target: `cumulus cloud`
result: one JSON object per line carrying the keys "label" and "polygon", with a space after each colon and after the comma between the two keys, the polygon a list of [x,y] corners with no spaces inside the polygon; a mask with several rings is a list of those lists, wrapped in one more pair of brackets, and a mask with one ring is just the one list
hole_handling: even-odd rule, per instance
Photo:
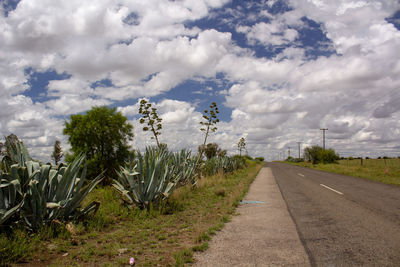
{"label": "cumulus cloud", "polygon": [[254,45],[257,41],[264,45],[280,45],[287,44],[291,42],[295,41],[298,36],[298,32],[294,29],[289,28],[282,22],[278,22],[272,21],[274,22],[268,23],[260,22],[251,27],[245,26],[239,26],[236,31],[240,32],[245,33],[250,44]]}
{"label": "cumulus cloud", "polygon": [[[232,153],[236,152],[235,145],[241,136],[246,136],[249,154],[273,159],[289,146],[294,147],[299,140],[305,145],[320,144],[320,127],[328,127],[328,145],[336,148],[341,154],[378,155],[382,153],[396,153],[395,148],[400,138],[399,112],[400,62],[398,51],[400,40],[400,31],[387,20],[400,6],[397,1],[315,1],[301,0],[285,1],[290,7],[287,12],[269,13],[263,6],[273,7],[276,1],[259,2],[259,12],[246,13],[245,8],[223,7],[229,0],[175,1],[144,1],[134,0],[73,1],[22,0],[14,10],[0,16],[0,90],[2,94],[0,115],[1,135],[15,133],[31,146],[34,155],[44,160],[48,158],[55,139],[61,139],[67,148],[66,138],[62,136],[63,119],[72,114],[85,111],[96,105],[114,105],[135,124],[134,146],[141,148],[153,142],[148,133],[142,133],[138,118],[136,98],[163,96],[155,103],[163,120],[161,140],[174,149],[188,147],[196,150],[203,137],[198,128],[201,115],[191,99],[178,101],[168,94],[170,90],[188,80],[215,80],[221,73],[228,85],[220,91],[219,97],[224,99],[223,105],[232,111],[230,121],[220,122],[218,132],[210,138]],[[309,58],[310,50],[300,42],[307,27],[302,17],[319,24],[335,54]],[[69,77],[63,80],[52,80],[43,88],[44,100],[38,103],[29,94],[30,86],[28,82],[30,75],[27,70],[44,73],[51,70]],[[225,28],[195,24],[199,19],[228,21]],[[243,22],[235,25],[224,17],[218,18],[220,8]],[[273,55],[264,57],[255,51],[261,47]],[[237,33],[245,34],[243,43],[237,39]]]}

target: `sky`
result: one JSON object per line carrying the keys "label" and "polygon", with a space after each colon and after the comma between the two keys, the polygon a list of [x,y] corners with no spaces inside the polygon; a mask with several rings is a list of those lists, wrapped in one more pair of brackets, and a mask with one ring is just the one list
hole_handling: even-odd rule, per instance
{"label": "sky", "polygon": [[68,137],[63,135],[64,124],[72,114],[83,113],[92,107],[105,105],[115,108],[126,116],[134,128],[133,148],[143,150],[146,145],[155,145],[149,132],[143,132],[139,123],[138,102],[144,97],[157,108],[163,124],[160,140],[172,150],[187,148],[197,152],[197,146],[203,142],[204,134],[199,130],[203,111],[215,100],[220,111],[218,129],[207,141],[216,143],[231,155],[237,153],[237,143],[241,137],[245,137],[248,154],[254,157],[262,156],[269,160],[287,157],[289,146],[293,157],[298,155],[298,141],[304,147],[315,145],[322,146],[322,128],[326,128],[326,147],[335,149],[341,156],[400,156],[400,0],[361,0],[357,1],[289,0],[232,1],[228,0],[101,0],[97,1],[85,0],[54,1],[50,0],[2,0],[0,6],[0,137],[15,133],[26,144],[32,156],[45,162],[49,161],[55,140],[60,140],[64,151],[69,150]]}

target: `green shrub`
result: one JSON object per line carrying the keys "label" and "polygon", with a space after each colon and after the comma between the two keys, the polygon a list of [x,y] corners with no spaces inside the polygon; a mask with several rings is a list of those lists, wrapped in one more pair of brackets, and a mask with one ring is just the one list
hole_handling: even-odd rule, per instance
{"label": "green shrub", "polygon": [[286,159],[286,161],[291,162],[299,163],[300,162],[304,162],[304,159],[302,158],[298,158],[288,157],[290,158]]}
{"label": "green shrub", "polygon": [[241,156],[248,160],[253,160],[253,158],[252,157],[248,155],[243,155],[245,156]]}
{"label": "green shrub", "polygon": [[313,147],[308,147],[304,149],[304,154],[305,160],[310,161],[314,164],[322,163],[324,164],[337,162],[338,159],[339,161],[339,156],[337,155],[333,149],[323,149],[322,147],[316,146],[311,146]]}

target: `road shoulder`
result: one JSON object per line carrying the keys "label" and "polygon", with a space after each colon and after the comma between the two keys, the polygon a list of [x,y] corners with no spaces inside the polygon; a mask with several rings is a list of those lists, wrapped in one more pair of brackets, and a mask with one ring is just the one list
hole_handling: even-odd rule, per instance
{"label": "road shoulder", "polygon": [[248,204],[241,204],[237,210],[238,215],[233,217],[231,222],[227,223],[221,232],[216,235],[209,244],[209,248],[206,252],[194,254],[196,262],[193,266],[288,266],[292,265],[301,266],[310,266],[309,260],[304,248],[300,240],[294,223],[288,211],[270,168],[264,166],[251,186],[248,194],[243,201]]}

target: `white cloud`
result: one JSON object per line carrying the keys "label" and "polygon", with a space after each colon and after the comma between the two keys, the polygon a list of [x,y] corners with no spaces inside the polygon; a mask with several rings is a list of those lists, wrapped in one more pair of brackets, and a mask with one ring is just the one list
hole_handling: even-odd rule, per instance
{"label": "white cloud", "polygon": [[269,23],[263,23],[265,22],[258,23],[251,27],[243,26],[238,27],[237,30],[239,32],[245,33],[250,44],[255,44],[258,42],[264,45],[282,45],[287,44],[294,41],[298,36],[298,32],[294,29],[288,28],[286,24],[281,21],[273,21]]}
{"label": "white cloud", "polygon": [[[49,157],[55,139],[61,139],[66,148],[66,137],[62,136],[63,121],[58,117],[86,111],[95,105],[115,104],[130,99],[157,96],[189,79],[213,79],[221,72],[231,85],[218,93],[226,98],[224,105],[232,109],[231,121],[220,123],[218,131],[209,138],[234,153],[236,149],[235,145],[241,136],[246,135],[250,155],[272,157],[301,141],[306,145],[320,144],[320,127],[328,127],[328,143],[342,153],[380,153],[396,146],[400,138],[400,119],[398,90],[400,86],[400,60],[398,52],[400,33],[392,24],[386,21],[400,5],[397,1],[290,1],[291,11],[275,15],[264,12],[249,15],[247,23],[239,23],[236,30],[245,34],[249,43],[267,47],[291,45],[272,58],[257,58],[251,48],[239,47],[232,39],[232,33],[184,26],[189,22],[209,16],[212,9],[221,7],[229,1],[222,0],[150,1],[128,0],[78,1],[22,0],[8,17],[0,16],[0,90],[2,94],[0,115],[1,135],[15,133],[32,148],[34,156],[44,159]],[[162,142],[167,142],[172,149],[187,147],[196,150],[203,137],[199,129],[201,114],[195,111],[193,103],[166,99],[155,103],[163,120]],[[303,27],[302,16],[319,23],[338,55],[308,60],[306,56],[307,50],[298,43],[299,33],[296,29]],[[50,98],[41,103],[35,102],[27,96],[29,74],[24,73],[28,68],[42,72],[53,70],[71,75],[68,79],[50,82],[45,91]],[[136,134],[134,145],[140,148],[153,143],[148,133],[143,133],[137,119],[137,104],[117,108],[124,114],[133,119]],[[112,85],[92,88],[91,84],[108,78]],[[237,19],[243,17],[243,10],[226,9]]]}

